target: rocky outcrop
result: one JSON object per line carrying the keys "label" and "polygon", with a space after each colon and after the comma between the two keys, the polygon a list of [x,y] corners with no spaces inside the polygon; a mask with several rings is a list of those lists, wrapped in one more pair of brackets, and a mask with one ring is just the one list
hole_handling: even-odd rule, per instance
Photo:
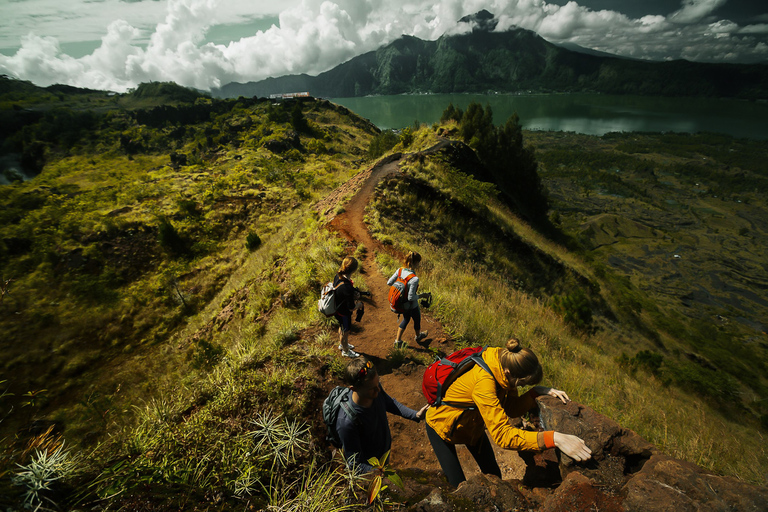
{"label": "rocky outcrop", "polygon": [[288,131],[282,138],[276,139],[270,139],[264,142],[263,146],[273,153],[283,153],[293,149],[301,150],[302,148],[298,133],[294,131]]}
{"label": "rocky outcrop", "polygon": [[423,485],[401,494],[398,499],[411,503],[407,510],[423,512],[444,512],[464,510],[515,510],[551,512],[602,511],[643,512],[731,511],[756,512],[768,510],[768,487],[751,485],[730,477],[718,476],[694,464],[668,456],[634,432],[589,408],[573,402],[565,404],[554,398],[538,398],[540,428],[576,435],[585,440],[594,455],[587,463],[578,463],[556,450],[521,454],[528,467],[522,480],[504,480],[488,475],[479,475],[469,479],[454,490],[444,481],[425,496]]}

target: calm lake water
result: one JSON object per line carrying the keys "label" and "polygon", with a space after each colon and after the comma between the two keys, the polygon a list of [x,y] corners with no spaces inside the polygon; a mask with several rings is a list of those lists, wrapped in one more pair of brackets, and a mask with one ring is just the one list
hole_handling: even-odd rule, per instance
{"label": "calm lake water", "polygon": [[381,129],[400,128],[411,125],[416,121],[431,124],[437,121],[450,102],[463,109],[471,102],[489,103],[493,111],[495,124],[502,123],[516,111],[523,127],[532,130],[568,131],[596,135],[619,131],[630,132],[711,132],[728,134],[740,138],[768,140],[768,104],[734,100],[647,97],[586,94],[527,95],[489,95],[447,94],[443,95],[405,95],[331,99],[336,103],[344,106],[360,115],[369,119]]}

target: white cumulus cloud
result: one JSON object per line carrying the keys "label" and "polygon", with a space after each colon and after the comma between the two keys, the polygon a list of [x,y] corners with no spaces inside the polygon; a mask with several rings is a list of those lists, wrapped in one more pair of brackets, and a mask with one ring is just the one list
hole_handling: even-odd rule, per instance
{"label": "white cumulus cloud", "polygon": [[[234,81],[243,82],[290,74],[317,74],[365,52],[376,49],[406,34],[433,41],[445,33],[458,33],[471,29],[456,23],[463,16],[485,9],[498,16],[497,31],[519,27],[532,30],[553,43],[567,42],[629,57],[663,60],[684,58],[707,61],[765,61],[768,24],[760,23],[742,27],[728,20],[718,20],[712,15],[726,0],[683,0],[680,9],[668,16],[650,15],[636,19],[612,10],[591,10],[572,0],[563,6],[535,0],[284,0],[278,24],[224,45],[206,42],[206,32],[213,26],[247,21],[249,16],[268,13],[267,3],[248,0],[180,0],[125,2],[110,0],[95,3],[70,0],[65,5],[56,0],[23,0],[18,4],[31,13],[31,6],[79,5],[62,16],[79,21],[88,7],[103,22],[107,7],[114,7],[120,17],[104,24],[99,46],[89,55],[76,59],[62,52],[60,38],[37,32],[31,22],[18,50],[12,55],[0,55],[0,71],[43,85],[62,83],[83,87],[123,91],[147,81],[170,81],[206,90]],[[165,9],[160,19],[149,25],[147,12],[155,12],[161,4]],[[39,26],[47,30],[50,19]],[[84,24],[93,31],[94,23]]]}

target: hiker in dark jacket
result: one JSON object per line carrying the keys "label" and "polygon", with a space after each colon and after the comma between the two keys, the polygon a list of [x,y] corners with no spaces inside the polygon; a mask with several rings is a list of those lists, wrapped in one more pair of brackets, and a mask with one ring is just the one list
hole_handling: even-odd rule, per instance
{"label": "hiker in dark jacket", "polygon": [[339,409],[336,427],[347,463],[353,465],[360,474],[370,472],[374,469],[367,461],[372,457],[381,458],[391,447],[392,439],[387,417],[387,412],[418,422],[423,418],[429,406],[425,406],[418,412],[400,403],[385,392],[380,383],[380,378],[372,362],[363,357],[354,358],[347,366],[345,378],[352,391],[350,404],[355,412],[355,417],[351,419],[343,408]]}
{"label": "hiker in dark jacket", "polygon": [[[357,300],[355,295],[357,291],[350,277],[358,268],[358,261],[353,257],[345,257],[338,272],[334,278],[333,285],[335,289],[334,295],[337,308],[335,316],[339,322],[340,343],[338,348],[342,351],[342,355],[348,357],[359,357],[358,353],[354,351],[354,345],[350,345],[348,342],[349,331],[351,327],[352,317],[353,312],[357,310],[362,310],[363,306],[361,302]],[[336,288],[341,282],[342,284]]]}

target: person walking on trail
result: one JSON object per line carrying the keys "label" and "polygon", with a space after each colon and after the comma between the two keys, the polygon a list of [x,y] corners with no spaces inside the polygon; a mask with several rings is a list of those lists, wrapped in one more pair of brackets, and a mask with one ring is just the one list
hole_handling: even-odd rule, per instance
{"label": "person walking on trail", "polygon": [[351,390],[351,407],[355,416],[351,418],[343,407],[339,409],[336,423],[336,427],[347,463],[356,469],[357,473],[367,473],[375,470],[367,461],[372,457],[380,458],[391,449],[392,439],[387,417],[388,412],[416,422],[420,422],[429,406],[425,405],[418,412],[400,403],[386,393],[381,385],[379,375],[372,362],[361,356],[350,361],[346,368],[345,379]]}
{"label": "person walking on trail", "polygon": [[334,315],[339,322],[339,327],[340,343],[338,347],[341,351],[343,356],[354,358],[360,355],[353,350],[355,346],[348,343],[348,339],[352,321],[352,315],[354,311],[358,311],[358,321],[360,320],[363,309],[363,303],[356,299],[356,294],[360,293],[354,286],[354,284],[350,277],[358,268],[358,261],[353,257],[345,257],[338,272],[334,278],[333,283],[335,298],[337,309]]}
{"label": "person walking on trail", "polygon": [[421,331],[421,319],[418,290],[419,286],[419,278],[415,275],[415,271],[419,266],[422,258],[418,252],[411,251],[404,258],[403,267],[399,268],[387,281],[387,286],[392,286],[399,279],[405,282],[404,299],[402,303],[402,310],[398,311],[398,319],[402,314],[402,319],[399,324],[394,345],[395,348],[404,348],[408,344],[402,340],[403,335],[408,324],[412,319],[415,332],[415,342],[419,342],[427,337],[428,331]]}
{"label": "person walking on trail", "polygon": [[591,451],[582,439],[576,436],[552,431],[536,432],[519,429],[512,426],[509,420],[522,415],[536,406],[535,397],[542,395],[554,396],[566,404],[570,399],[564,391],[536,385],[523,395],[518,397],[517,387],[538,384],[542,378],[542,368],[534,352],[527,348],[522,348],[517,340],[511,339],[506,343],[506,347],[488,347],[481,356],[491,371],[492,375],[477,364],[454,381],[446,391],[444,401],[452,404],[429,408],[426,416],[427,434],[442,469],[451,485],[458,486],[465,478],[455,448],[457,444],[465,444],[483,473],[501,476],[501,472],[495,457],[492,446],[485,432],[486,427],[494,441],[500,448],[518,450],[542,450],[556,447],[576,461],[583,461],[591,457]]}

